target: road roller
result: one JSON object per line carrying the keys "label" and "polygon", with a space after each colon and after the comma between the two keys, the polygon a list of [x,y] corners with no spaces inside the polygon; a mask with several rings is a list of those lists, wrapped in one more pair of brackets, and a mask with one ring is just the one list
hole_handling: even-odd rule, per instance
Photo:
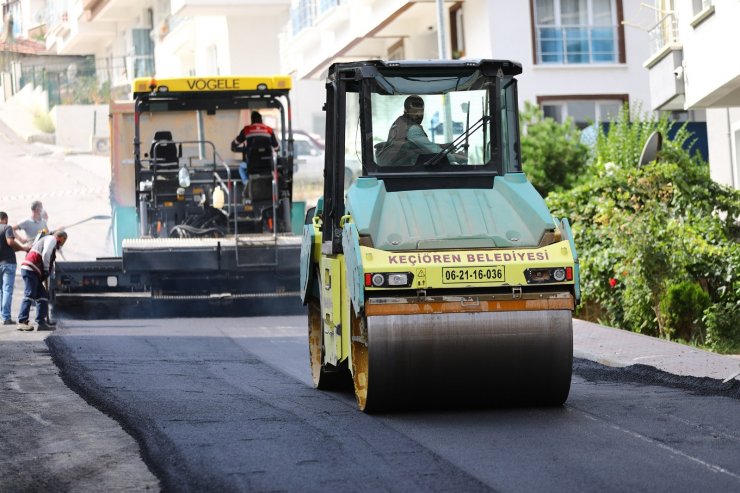
{"label": "road roller", "polygon": [[[326,83],[326,146],[323,194],[306,216],[300,258],[301,299],[308,308],[309,357],[314,387],[328,390],[351,380],[360,410],[378,412],[431,403],[449,405],[562,405],[569,395],[572,367],[572,312],[580,301],[579,264],[568,219],[555,219],[522,170],[519,136],[517,80],[522,65],[504,60],[370,61],[332,64]],[[344,181],[345,160],[359,160],[363,173],[349,182]]]}

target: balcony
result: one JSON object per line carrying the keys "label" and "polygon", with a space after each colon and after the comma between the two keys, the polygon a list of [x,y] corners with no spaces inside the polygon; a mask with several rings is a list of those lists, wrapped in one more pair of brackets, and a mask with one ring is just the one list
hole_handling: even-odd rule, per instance
{"label": "balcony", "polygon": [[75,3],[82,3],[84,15],[84,20],[88,22],[128,22],[132,20],[133,12],[142,11],[147,8],[151,8],[155,0],[75,0]]}
{"label": "balcony", "polygon": [[[321,79],[331,63],[394,57],[429,59],[438,58],[436,2],[401,0],[366,0],[360,1],[338,0],[301,0],[291,12],[291,18],[280,38],[282,62],[285,71],[296,73],[296,78]],[[447,10],[458,2],[445,0],[444,5]]]}
{"label": "balcony", "polygon": [[678,18],[675,13],[670,12],[663,15],[649,31],[652,56],[642,65],[649,70],[650,93],[653,110],[683,110],[685,103],[685,92],[683,60],[683,47],[679,39]]}
{"label": "balcony", "polygon": [[112,39],[115,32],[115,26],[107,23],[101,23],[91,24],[85,20],[85,3],[81,0],[75,0],[63,5],[63,9],[59,7],[47,7],[44,16],[47,27],[46,44],[47,50],[66,55],[86,55],[95,51],[90,47],[101,46],[101,40]]}
{"label": "balcony", "polygon": [[171,13],[175,15],[196,17],[194,16],[213,16],[215,11],[220,15],[233,16],[270,16],[284,14],[290,9],[291,0],[171,0]]}
{"label": "balcony", "polygon": [[290,29],[293,36],[297,36],[302,31],[313,26],[318,20],[328,15],[335,8],[349,3],[349,0],[303,0],[295,7],[290,10]]}

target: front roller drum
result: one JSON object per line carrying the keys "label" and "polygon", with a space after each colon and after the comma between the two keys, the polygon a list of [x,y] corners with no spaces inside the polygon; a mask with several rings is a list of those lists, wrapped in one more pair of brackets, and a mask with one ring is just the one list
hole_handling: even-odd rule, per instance
{"label": "front roller drum", "polygon": [[366,411],[379,411],[402,407],[414,407],[430,405],[562,405],[569,394],[572,369],[572,316],[570,310],[549,310],[545,311],[523,311],[374,316],[354,319],[352,326],[352,362],[355,391],[360,409]]}

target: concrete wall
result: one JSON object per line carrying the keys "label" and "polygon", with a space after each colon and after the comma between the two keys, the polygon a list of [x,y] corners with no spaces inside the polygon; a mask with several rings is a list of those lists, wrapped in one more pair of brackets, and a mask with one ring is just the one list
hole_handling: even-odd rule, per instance
{"label": "concrete wall", "polygon": [[712,179],[717,182],[740,189],[740,108],[719,108],[706,110],[710,171]]}
{"label": "concrete wall", "polygon": [[293,128],[317,133],[323,136],[325,132],[325,113],[322,109],[325,98],[325,83],[321,80],[293,80],[294,85],[291,96],[293,123]]}
{"label": "concrete wall", "polygon": [[[53,108],[50,114],[56,129],[56,145],[80,151],[101,152],[107,151],[105,138],[110,136],[109,119],[109,109],[107,105],[58,105]],[[99,138],[93,141],[93,137]]]}
{"label": "concrete wall", "polygon": [[54,143],[54,135],[45,133],[35,125],[36,115],[42,115],[48,113],[48,94],[39,87],[34,88],[29,84],[24,87],[18,92],[7,100],[0,108],[3,114],[3,121],[18,135],[27,142],[35,142]]}
{"label": "concrete wall", "polygon": [[687,107],[708,107],[731,106],[740,104],[740,57],[737,52],[740,41],[740,30],[737,25],[740,20],[740,1],[714,1],[715,12],[699,24],[691,25],[693,14],[690,0],[680,0],[679,4],[679,29],[684,55],[684,77]]}

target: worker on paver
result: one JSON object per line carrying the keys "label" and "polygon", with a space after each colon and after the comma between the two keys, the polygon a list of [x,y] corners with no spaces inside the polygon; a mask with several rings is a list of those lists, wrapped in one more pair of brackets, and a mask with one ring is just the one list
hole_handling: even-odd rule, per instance
{"label": "worker on paver", "polygon": [[44,209],[41,201],[36,200],[32,202],[31,206],[32,216],[12,227],[14,231],[23,231],[26,237],[24,242],[28,243],[32,245],[36,240],[39,233],[49,231],[47,223],[48,219],[48,215]]}
{"label": "worker on paver", "polygon": [[[267,160],[272,161],[272,151],[276,152],[279,148],[279,144],[271,127],[263,123],[262,117],[260,113],[256,111],[252,111],[250,117],[251,123],[243,128],[231,143],[231,148],[232,152],[242,152],[244,160],[240,163],[239,172],[243,184],[246,185],[248,181],[247,168],[251,165],[256,167],[258,164],[254,162],[257,159]],[[253,162],[249,163],[250,158]]]}
{"label": "worker on paver", "polygon": [[36,303],[36,316],[37,330],[52,330],[53,326],[48,321],[49,302],[47,290],[44,283],[52,269],[57,251],[65,244],[68,236],[65,231],[57,231],[50,235],[44,236],[36,242],[27,254],[21,266],[21,274],[25,285],[24,294],[18,318],[18,330],[27,331],[34,329],[29,323],[30,310],[32,301]]}
{"label": "worker on paver", "polygon": [[8,223],[8,217],[7,213],[0,211],[0,313],[3,325],[11,325],[15,323],[11,318],[11,307],[14,284],[17,265],[15,251],[28,251],[30,248],[21,244],[16,241],[13,229]]}

